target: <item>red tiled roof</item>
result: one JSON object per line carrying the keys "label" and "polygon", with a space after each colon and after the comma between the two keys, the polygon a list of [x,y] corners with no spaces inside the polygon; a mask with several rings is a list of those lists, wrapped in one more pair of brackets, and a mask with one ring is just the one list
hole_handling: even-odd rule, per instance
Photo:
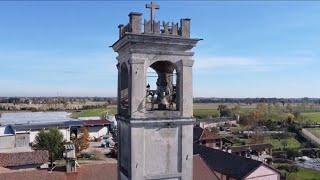
{"label": "red tiled roof", "polygon": [[91,126],[106,125],[111,124],[113,123],[107,120],[85,120],[81,122],[84,124],[82,125],[87,126]]}
{"label": "red tiled roof", "polygon": [[8,153],[0,153],[0,166],[7,167],[16,166],[31,165],[42,164],[48,162],[49,156],[48,151],[40,150],[35,150],[37,151],[27,152]]}
{"label": "red tiled roof", "polygon": [[193,180],[208,180],[217,179],[211,170],[207,165],[202,159],[200,156],[201,155],[194,155],[193,158]]}
{"label": "red tiled roof", "polygon": [[211,140],[222,139],[219,135],[209,131],[205,129],[204,129],[199,139],[200,140]]}

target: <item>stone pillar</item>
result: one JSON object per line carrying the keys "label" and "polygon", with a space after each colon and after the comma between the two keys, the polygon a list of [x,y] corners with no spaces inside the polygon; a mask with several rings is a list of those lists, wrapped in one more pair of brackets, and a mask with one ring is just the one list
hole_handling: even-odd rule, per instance
{"label": "stone pillar", "polygon": [[145,59],[139,59],[131,58],[129,64],[130,62],[131,70],[131,74],[129,77],[131,78],[131,82],[135,82],[131,84],[131,93],[129,98],[131,99],[131,106],[130,104],[131,109],[131,113],[130,113],[132,118],[138,118],[142,117],[142,116],[145,111],[145,103],[146,89],[145,91],[146,85],[146,81],[145,70],[144,66]]}
{"label": "stone pillar", "polygon": [[133,142],[134,143],[131,150],[131,178],[134,179],[140,180],[144,179],[144,171],[145,167],[144,162],[145,162],[144,157],[145,156],[144,151],[145,153],[144,146],[144,130],[143,128],[139,128],[133,127],[131,130],[131,142]]}
{"label": "stone pillar", "polygon": [[123,24],[121,24],[118,26],[119,30],[119,39],[122,37],[125,31],[125,28]]}
{"label": "stone pillar", "polygon": [[137,34],[140,34],[141,32],[142,20],[141,15],[142,17],[142,13],[132,12],[128,15],[129,17],[129,22],[130,32]]}
{"label": "stone pillar", "polygon": [[[117,107],[121,107],[120,106],[120,87],[121,81],[120,83],[121,79],[121,76],[120,63],[117,63],[116,68],[117,66],[118,74],[117,89]],[[118,108],[117,109],[117,114],[121,113],[120,112],[120,109]]]}
{"label": "stone pillar", "polygon": [[192,180],[193,178],[193,143],[189,143],[193,141],[193,133],[189,133],[193,131],[193,124],[190,125],[185,125],[181,127],[182,129],[182,136],[185,138],[182,138],[182,146],[181,151],[182,149],[181,156],[181,161],[182,169],[181,167],[182,180]]}
{"label": "stone pillar", "polygon": [[190,38],[190,27],[191,19],[182,19],[180,20],[181,26],[181,30],[180,28],[181,36],[185,38]]}
{"label": "stone pillar", "polygon": [[194,61],[190,59],[187,59],[179,61],[180,72],[179,73],[179,101],[181,116],[184,117],[192,117],[193,115],[193,92],[192,73],[192,68]]}

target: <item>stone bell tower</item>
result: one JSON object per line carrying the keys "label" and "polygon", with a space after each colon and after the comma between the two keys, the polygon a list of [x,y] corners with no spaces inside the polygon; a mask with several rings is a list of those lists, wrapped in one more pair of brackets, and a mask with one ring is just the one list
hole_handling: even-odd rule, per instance
{"label": "stone bell tower", "polygon": [[[118,112],[117,116],[119,137],[118,163],[119,175],[119,179],[146,180],[164,179],[169,180],[191,180],[193,168],[193,101],[192,78],[193,54],[192,49],[200,39],[190,38],[190,19],[181,19],[179,23],[160,22],[155,20],[155,10],[160,8],[154,2],[145,6],[151,10],[151,15],[150,20],[142,22],[142,14],[135,12],[129,13],[129,23],[126,25],[119,25],[119,39],[112,46],[113,50],[118,53],[117,59],[118,77]],[[149,76],[155,78],[154,81],[148,81]],[[148,69],[152,70],[154,74],[150,75]]]}

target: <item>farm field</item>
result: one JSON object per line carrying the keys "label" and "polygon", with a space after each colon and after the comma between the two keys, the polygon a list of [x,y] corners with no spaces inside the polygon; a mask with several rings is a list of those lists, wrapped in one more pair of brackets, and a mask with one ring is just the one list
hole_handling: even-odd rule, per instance
{"label": "farm field", "polygon": [[194,107],[194,111],[193,113],[195,117],[205,118],[208,117],[218,117],[219,115],[219,113],[217,109],[195,109]]}
{"label": "farm field", "polygon": [[314,123],[320,123],[320,112],[308,112],[300,114],[302,115],[302,120],[307,122]]}
{"label": "farm field", "polygon": [[[218,117],[219,115],[218,111],[217,109],[220,104],[224,104],[228,106],[228,108],[232,108],[239,104],[233,103],[194,103],[194,116],[197,117],[203,118],[210,117]],[[94,109],[83,110],[80,112],[74,112],[71,117],[77,118],[78,117],[79,117],[99,116],[107,112],[111,114],[115,114],[116,112],[116,106],[111,106],[107,108],[109,109],[104,108],[100,108]],[[307,122],[314,123],[320,123],[320,112],[307,112],[305,113],[301,113],[302,117],[297,120]],[[248,105],[244,104],[240,104],[240,111],[244,112],[254,108],[257,104]]]}
{"label": "farm field", "polygon": [[100,116],[107,113],[112,114],[116,114],[116,108],[114,107],[110,107],[108,108],[99,108],[83,110],[79,112],[73,112],[71,116],[72,118],[87,117],[96,116]]}

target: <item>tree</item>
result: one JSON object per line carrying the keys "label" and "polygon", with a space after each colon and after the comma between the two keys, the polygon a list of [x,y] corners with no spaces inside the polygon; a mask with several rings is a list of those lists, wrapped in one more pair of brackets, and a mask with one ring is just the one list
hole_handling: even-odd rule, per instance
{"label": "tree", "polygon": [[287,116],[287,122],[290,124],[294,121],[295,117],[292,113],[288,113]]}
{"label": "tree", "polygon": [[49,157],[51,166],[52,168],[54,160],[61,158],[64,148],[64,143],[63,134],[56,128],[52,128],[47,131],[43,130],[41,130],[38,134],[35,139],[35,146],[34,144],[35,149],[42,150],[47,150],[49,153]]}
{"label": "tree", "polygon": [[264,122],[268,120],[269,113],[268,112],[268,106],[265,104],[260,103],[258,104],[257,105],[255,109],[257,117],[257,119],[256,120],[260,122]]}
{"label": "tree", "polygon": [[87,149],[89,146],[89,135],[88,131],[86,127],[81,127],[80,132],[81,130],[81,134],[80,137],[73,139],[73,142],[75,145],[77,153],[81,152],[83,150]]}
{"label": "tree", "polygon": [[231,111],[226,105],[219,105],[217,109],[220,113],[220,117],[231,117],[232,112]]}
{"label": "tree", "polygon": [[286,148],[288,144],[288,143],[287,139],[282,139],[280,142],[283,147],[283,150],[286,149]]}
{"label": "tree", "polygon": [[295,157],[297,157],[301,155],[301,153],[298,153],[300,152],[296,149],[288,149],[286,153],[287,153],[287,158],[293,160],[295,160]]}

